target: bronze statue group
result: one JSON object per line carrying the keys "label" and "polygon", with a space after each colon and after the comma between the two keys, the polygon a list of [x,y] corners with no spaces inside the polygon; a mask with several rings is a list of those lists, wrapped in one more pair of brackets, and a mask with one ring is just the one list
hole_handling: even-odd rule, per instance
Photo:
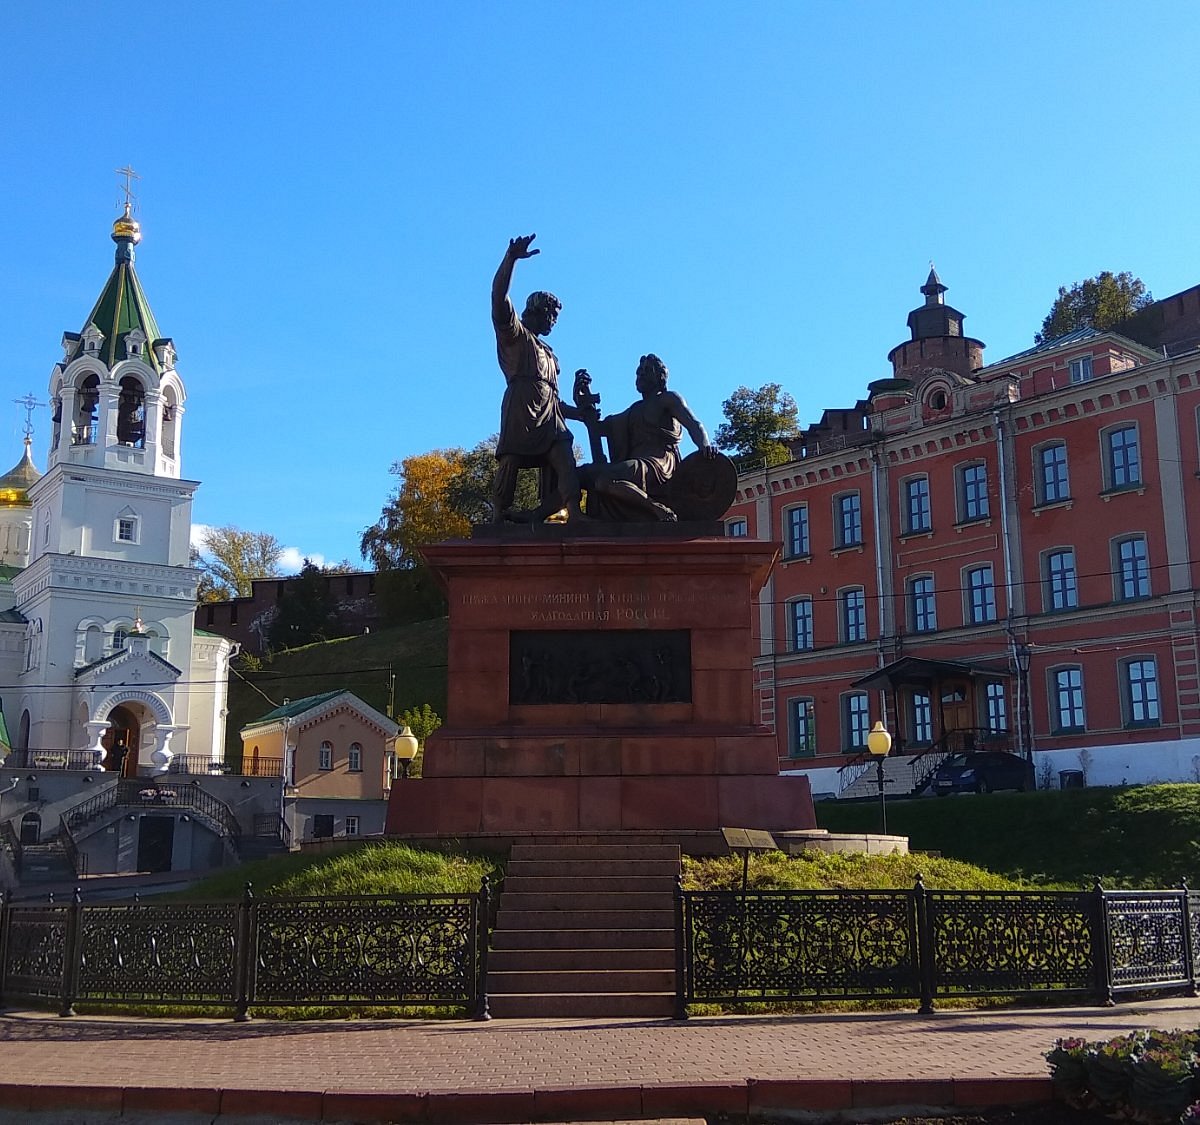
{"label": "bronze statue group", "polygon": [[[637,400],[625,410],[602,418],[587,370],[576,371],[571,403],[561,400],[558,387],[559,363],[545,338],[553,328],[562,305],[551,292],[532,292],[520,317],[508,294],[516,261],[537,255],[532,235],[512,238],[492,283],[492,312],[499,364],[507,382],[502,404],[493,500],[494,522],[541,522],[565,510],[568,522],[586,519],[620,522],[673,521],[680,519],[719,518],[732,498],[730,487],[737,477],[732,465],[711,444],[705,429],[680,395],[667,389],[668,370],[661,358],[652,354],[641,356],[636,373]],[[540,504],[533,511],[513,511],[518,471],[524,468],[541,469]],[[567,418],[585,424],[593,460],[577,467]],[[685,429],[699,452],[686,460],[692,471],[681,474],[680,438]],[[586,492],[586,514],[580,497]]]}

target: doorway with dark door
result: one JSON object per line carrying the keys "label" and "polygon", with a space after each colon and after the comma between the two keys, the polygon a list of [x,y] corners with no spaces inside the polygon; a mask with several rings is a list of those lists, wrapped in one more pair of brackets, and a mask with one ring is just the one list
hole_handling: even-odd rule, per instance
{"label": "doorway with dark door", "polygon": [[142,872],[164,872],[172,870],[172,858],[175,817],[167,816],[144,815],[140,818],[139,831],[137,871]]}
{"label": "doorway with dark door", "polygon": [[22,847],[38,845],[40,841],[41,819],[39,813],[31,812],[25,814],[22,818],[20,828],[20,843]]}
{"label": "doorway with dark door", "polygon": [[141,725],[137,717],[129,707],[117,706],[109,713],[108,720],[110,725],[103,735],[101,744],[105,751],[103,766],[106,771],[125,777],[137,777],[137,749],[140,745]]}

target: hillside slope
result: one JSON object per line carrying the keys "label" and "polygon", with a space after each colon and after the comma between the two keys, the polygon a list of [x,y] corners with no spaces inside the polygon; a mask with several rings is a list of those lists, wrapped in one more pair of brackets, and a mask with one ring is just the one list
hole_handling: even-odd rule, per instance
{"label": "hillside slope", "polygon": [[380,711],[387,712],[390,673],[395,675],[395,713],[428,702],[440,716],[446,715],[447,618],[441,618],[323,642],[278,653],[257,672],[241,669],[230,677],[226,745],[228,761],[239,762],[242,748],[238,730],[285,701],[344,688]]}

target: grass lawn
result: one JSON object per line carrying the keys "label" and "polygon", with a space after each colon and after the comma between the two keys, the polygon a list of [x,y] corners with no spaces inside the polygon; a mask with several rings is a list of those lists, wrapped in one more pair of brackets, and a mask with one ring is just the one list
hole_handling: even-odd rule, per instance
{"label": "grass lawn", "polygon": [[[965,861],[1001,875],[1042,885],[1081,886],[1098,876],[1108,887],[1173,887],[1185,878],[1192,887],[1200,883],[1200,784],[1169,784],[1148,786],[972,795],[887,801],[888,832],[909,836],[910,847]],[[817,824],[834,832],[876,832],[879,825],[879,804],[826,801],[816,803]]]}

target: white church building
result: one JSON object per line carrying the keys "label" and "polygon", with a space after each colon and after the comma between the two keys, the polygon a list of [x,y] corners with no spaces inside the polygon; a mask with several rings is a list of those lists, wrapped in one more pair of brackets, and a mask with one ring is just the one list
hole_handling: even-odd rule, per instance
{"label": "white church building", "polygon": [[16,762],[25,767],[67,768],[145,778],[166,774],[176,758],[223,760],[228,665],[237,647],[229,640],[194,631],[198,572],[188,564],[192,498],[198,484],[181,473],[185,391],[171,340],[161,335],[134,269],[134,253],[141,234],[128,205],[113,226],[116,265],[80,331],[63,334],[63,355],[50,372],[49,393],[54,419],[45,473],[34,468],[28,434],[21,462],[0,480],[0,702]]}

